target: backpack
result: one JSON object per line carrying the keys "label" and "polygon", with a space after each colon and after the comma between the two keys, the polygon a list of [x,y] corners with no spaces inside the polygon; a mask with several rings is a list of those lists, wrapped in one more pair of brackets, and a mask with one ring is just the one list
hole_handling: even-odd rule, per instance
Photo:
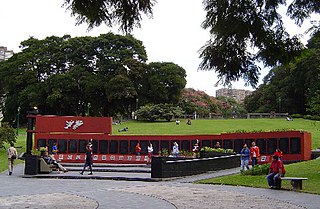
{"label": "backpack", "polygon": [[11,154],[11,159],[16,159],[17,157],[13,149],[9,148],[10,156]]}

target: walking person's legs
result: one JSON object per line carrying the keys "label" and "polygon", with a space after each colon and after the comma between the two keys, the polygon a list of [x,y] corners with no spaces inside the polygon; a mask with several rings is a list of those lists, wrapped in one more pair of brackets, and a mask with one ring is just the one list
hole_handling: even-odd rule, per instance
{"label": "walking person's legs", "polygon": [[248,171],[250,169],[249,166],[249,160],[244,160],[244,164]]}
{"label": "walking person's legs", "polygon": [[12,175],[13,169],[13,160],[9,158],[8,161],[8,169],[9,175]]}
{"label": "walking person's legs", "polygon": [[87,162],[85,162],[81,172],[80,173],[82,176],[85,170],[88,165]]}
{"label": "walking person's legs", "polygon": [[252,166],[253,168],[256,164],[256,157],[252,157]]}
{"label": "walking person's legs", "polygon": [[243,171],[244,171],[244,168],[245,164],[244,160],[241,160],[240,170]]}

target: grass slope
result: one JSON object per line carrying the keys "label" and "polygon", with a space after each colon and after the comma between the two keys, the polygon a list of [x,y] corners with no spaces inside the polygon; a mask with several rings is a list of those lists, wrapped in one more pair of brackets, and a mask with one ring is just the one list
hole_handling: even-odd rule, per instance
{"label": "grass slope", "polygon": [[[151,122],[131,121],[125,122],[120,125],[113,125],[113,134],[118,135],[140,135],[167,135],[171,134],[176,135],[180,134],[184,135],[193,134],[217,134],[225,132],[233,132],[246,130],[247,131],[257,131],[284,130],[288,130],[292,129],[297,130],[303,130],[311,132],[312,136],[312,145],[313,149],[320,148],[320,122],[316,121],[300,119],[296,119],[293,121],[287,121],[284,119],[228,119],[226,120],[220,119],[218,120],[192,120],[192,126],[186,125],[186,120],[181,120],[181,125],[176,125],[175,121],[169,122]],[[128,126],[129,130],[128,132],[118,132],[118,130],[123,128]]]}

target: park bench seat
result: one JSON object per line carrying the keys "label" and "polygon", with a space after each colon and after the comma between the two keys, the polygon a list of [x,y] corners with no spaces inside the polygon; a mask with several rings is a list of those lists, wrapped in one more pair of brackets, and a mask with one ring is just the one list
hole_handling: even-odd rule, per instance
{"label": "park bench seat", "polygon": [[56,169],[55,165],[51,165],[47,164],[43,158],[40,158],[40,172],[38,173],[50,173],[54,170],[56,170]]}
{"label": "park bench seat", "polygon": [[302,188],[302,181],[304,180],[308,180],[308,178],[298,177],[282,177],[281,180],[289,180],[291,181],[292,189],[296,191],[297,190],[301,190]]}

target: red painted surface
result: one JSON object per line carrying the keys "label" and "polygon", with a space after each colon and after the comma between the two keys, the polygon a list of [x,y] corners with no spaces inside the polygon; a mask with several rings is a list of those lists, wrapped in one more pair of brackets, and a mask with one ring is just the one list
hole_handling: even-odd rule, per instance
{"label": "red painted surface", "polygon": [[[174,141],[190,141],[190,147],[189,151],[191,151],[193,146],[192,142],[199,140],[200,148],[204,142],[210,140],[210,146],[213,147],[214,145],[212,140],[220,140],[223,146],[224,140],[231,140],[233,144],[235,140],[247,140],[254,141],[258,139],[263,139],[267,141],[268,139],[295,138],[299,138],[301,147],[300,154],[283,154],[283,160],[288,161],[292,161],[311,160],[311,134],[307,132],[295,131],[264,132],[254,133],[227,133],[207,135],[134,135],[111,135],[112,131],[112,118],[106,117],[84,117],[50,116],[36,116],[36,127],[34,131],[35,135],[35,139],[34,148],[38,147],[38,139],[53,139],[57,140],[62,139],[68,140],[72,139],[77,140],[87,140],[92,139],[97,141],[106,140],[110,143],[112,141],[129,141],[133,140],[141,142],[146,141],[153,141],[159,148],[161,151],[161,141],[169,141],[169,152]],[[146,163],[147,159],[147,156],[142,154],[141,157],[136,158],[135,153],[130,153],[131,147],[130,143],[128,143],[127,154],[119,154],[120,144],[118,142],[118,153],[114,154],[94,154],[94,162],[101,163]],[[59,154],[59,159],[64,162],[84,162],[84,153],[68,153],[68,149],[67,152]],[[271,161],[271,156],[267,154],[262,154],[260,160],[261,163],[266,163]],[[82,124],[74,129],[73,126],[77,121],[81,120]],[[69,127],[67,125],[69,121],[73,122]],[[289,148],[290,146],[290,139],[289,141]]]}
{"label": "red painted surface", "polygon": [[91,117],[69,116],[36,116],[35,132],[40,133],[54,133],[52,132],[61,133],[99,133],[112,134],[112,117]]}

